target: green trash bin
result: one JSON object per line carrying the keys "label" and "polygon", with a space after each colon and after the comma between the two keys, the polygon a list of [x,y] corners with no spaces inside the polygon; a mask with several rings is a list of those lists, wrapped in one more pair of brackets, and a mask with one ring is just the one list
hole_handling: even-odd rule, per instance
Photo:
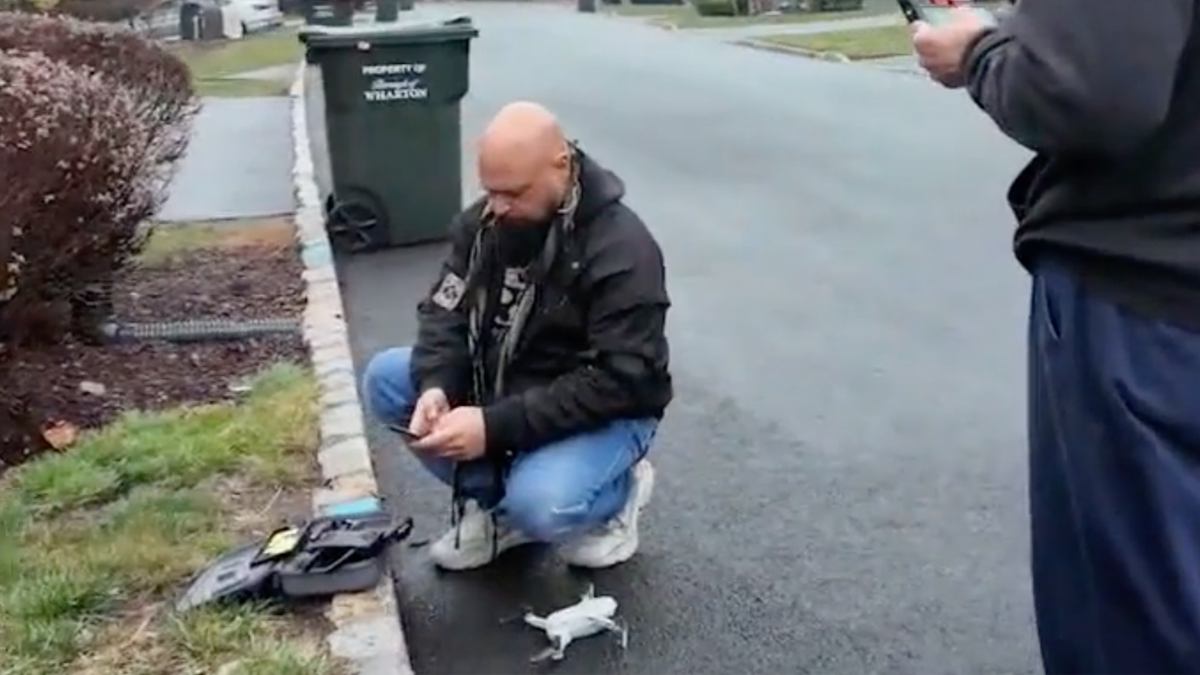
{"label": "green trash bin", "polygon": [[350,0],[304,0],[305,18],[306,24],[317,26],[349,26],[353,24],[354,10],[354,3]]}
{"label": "green trash bin", "polygon": [[462,167],[460,102],[468,89],[470,41],[479,34],[469,17],[459,16],[445,20],[362,25],[342,28],[308,28],[300,33],[311,62],[321,66],[332,189],[325,201],[327,227],[334,245],[341,251],[354,252],[443,240],[452,217],[462,209]]}

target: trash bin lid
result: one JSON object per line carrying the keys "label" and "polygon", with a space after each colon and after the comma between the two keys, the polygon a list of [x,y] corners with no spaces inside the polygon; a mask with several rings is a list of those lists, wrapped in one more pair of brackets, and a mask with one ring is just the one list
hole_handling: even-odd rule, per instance
{"label": "trash bin lid", "polygon": [[346,26],[307,26],[301,29],[299,39],[310,48],[347,48],[362,49],[365,42],[367,46],[431,43],[477,38],[478,32],[469,15],[460,14],[437,18],[425,17],[386,23],[375,23]]}

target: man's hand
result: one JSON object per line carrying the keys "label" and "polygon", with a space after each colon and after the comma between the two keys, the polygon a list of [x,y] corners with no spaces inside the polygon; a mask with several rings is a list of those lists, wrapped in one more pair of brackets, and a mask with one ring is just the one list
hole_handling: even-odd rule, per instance
{"label": "man's hand", "polygon": [[948,20],[935,26],[924,22],[914,22],[911,27],[913,44],[919,63],[934,80],[949,88],[959,88],[965,85],[965,74],[961,72],[966,50],[984,30],[990,27],[983,17],[970,9],[955,8],[950,11]]}
{"label": "man's hand", "polygon": [[442,415],[428,434],[411,444],[415,449],[431,451],[442,457],[461,462],[475,460],[482,456],[486,449],[486,429],[482,407],[457,407]]}
{"label": "man's hand", "polygon": [[439,388],[432,388],[423,392],[415,403],[413,414],[409,422],[409,429],[414,435],[422,437],[430,433],[441,418],[451,410],[445,391]]}

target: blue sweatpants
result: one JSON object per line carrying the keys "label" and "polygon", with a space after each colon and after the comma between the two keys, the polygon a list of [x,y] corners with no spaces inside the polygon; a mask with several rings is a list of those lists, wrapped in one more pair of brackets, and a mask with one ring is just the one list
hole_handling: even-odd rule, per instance
{"label": "blue sweatpants", "polygon": [[1149,674],[1200,673],[1200,334],[1138,316],[1084,291],[1068,273],[1049,266],[1034,273],[1028,350],[1030,503],[1032,538],[1032,574],[1037,626],[1046,674]]}

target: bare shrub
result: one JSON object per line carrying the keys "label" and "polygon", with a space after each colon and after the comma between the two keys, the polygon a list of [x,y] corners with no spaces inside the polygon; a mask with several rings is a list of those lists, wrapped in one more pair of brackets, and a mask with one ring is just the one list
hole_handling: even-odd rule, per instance
{"label": "bare shrub", "polygon": [[82,337],[95,337],[100,324],[111,314],[111,286],[113,275],[124,266],[143,248],[147,231],[143,226],[159,209],[167,196],[167,189],[178,162],[186,150],[199,105],[186,64],[165,49],[127,28],[59,16],[0,13],[0,49],[16,54],[41,54],[108,86],[103,96],[118,94],[122,100],[131,100],[141,139],[137,151],[142,156],[135,188],[113,185],[110,189],[124,193],[126,202],[106,227],[114,230],[74,258],[69,286],[72,290],[72,329]]}
{"label": "bare shrub", "polygon": [[58,310],[76,288],[73,281],[98,254],[118,249],[130,222],[140,223],[153,213],[156,185],[144,151],[151,133],[139,115],[133,90],[114,86],[102,75],[38,53],[0,52],[0,186],[0,218],[4,219],[0,231],[0,340],[12,346],[30,339],[56,337]]}
{"label": "bare shrub", "polygon": [[0,13],[0,50],[41,53],[75,67],[93,71],[133,90],[137,116],[147,127],[149,139],[146,149],[158,171],[169,172],[186,150],[193,120],[200,107],[188,68],[181,60],[158,44],[126,28],[65,17],[10,13]]}
{"label": "bare shrub", "polygon": [[98,22],[123,22],[127,25],[156,4],[155,0],[61,0],[52,8],[52,13]]}

